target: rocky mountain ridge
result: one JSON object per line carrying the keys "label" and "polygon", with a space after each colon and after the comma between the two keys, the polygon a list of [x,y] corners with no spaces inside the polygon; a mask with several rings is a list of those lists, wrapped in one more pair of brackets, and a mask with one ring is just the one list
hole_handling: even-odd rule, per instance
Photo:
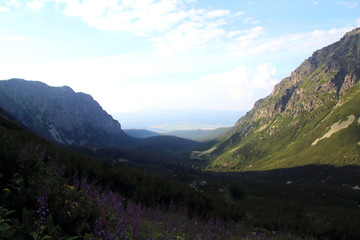
{"label": "rocky mountain ridge", "polygon": [[129,139],[126,134],[122,131],[120,123],[107,114],[98,103],[90,95],[82,93],[76,93],[69,87],[51,87],[42,82],[32,81],[26,81],[22,79],[12,79],[4,81],[0,81],[0,107],[15,117],[25,126],[30,130],[51,141],[66,145],[95,145],[116,146],[125,144]]}
{"label": "rocky mountain ridge", "polygon": [[[355,123],[360,121],[360,83],[360,27],[346,34],[346,35],[338,41],[313,53],[311,57],[306,60],[288,77],[275,86],[272,93],[267,97],[256,102],[252,110],[237,121],[234,131],[230,134],[220,143],[216,145],[216,149],[211,153],[209,169],[225,171],[240,171],[270,169],[303,166],[307,164],[329,164],[339,166],[344,166],[348,164],[360,164],[360,149],[358,144],[360,133],[360,125]],[[328,138],[322,138],[331,131],[332,127],[341,129],[333,134]],[[317,144],[313,144],[317,139],[324,139]],[[354,119],[351,123],[348,119]],[[343,128],[338,127],[347,125]]]}
{"label": "rocky mountain ridge", "polygon": [[[269,119],[280,113],[286,112],[287,115],[295,117],[305,111],[310,112],[322,105],[330,99],[335,102],[339,100],[339,96],[346,90],[352,87],[360,81],[360,68],[359,64],[360,54],[360,28],[357,28],[345,35],[341,40],[313,53],[313,55],[302,63],[290,76],[284,79],[274,87],[273,92],[267,97],[256,102],[253,109],[245,116],[236,123],[236,126],[240,126],[245,120],[255,121],[261,118]],[[332,95],[325,97],[323,95]]]}

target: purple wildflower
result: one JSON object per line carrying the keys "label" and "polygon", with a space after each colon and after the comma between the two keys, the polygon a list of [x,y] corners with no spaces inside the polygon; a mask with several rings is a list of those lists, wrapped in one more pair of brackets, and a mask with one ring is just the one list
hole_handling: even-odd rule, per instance
{"label": "purple wildflower", "polygon": [[41,196],[37,199],[37,206],[38,222],[39,228],[41,225],[45,225],[46,221],[46,215],[49,210],[48,211],[47,204],[47,199],[45,197]]}

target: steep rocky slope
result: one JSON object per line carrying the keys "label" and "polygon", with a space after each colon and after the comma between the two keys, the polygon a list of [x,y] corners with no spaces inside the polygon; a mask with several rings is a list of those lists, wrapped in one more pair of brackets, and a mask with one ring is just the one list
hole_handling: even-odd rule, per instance
{"label": "steep rocky slope", "polygon": [[239,120],[235,126],[235,130],[224,141],[217,145],[211,156],[211,162],[208,168],[213,170],[236,171],[259,170],[299,166],[310,164],[332,164],[338,166],[354,164],[360,164],[360,104],[360,35],[360,27],[347,34],[339,41],[313,53],[311,57],[306,60],[288,77],[275,86],[271,95],[256,102],[252,110]]}
{"label": "steep rocky slope", "polygon": [[120,124],[104,111],[101,107],[90,95],[82,93],[76,93],[69,87],[51,87],[41,82],[31,81],[27,81],[20,79],[10,79],[12,80],[0,81],[0,107],[15,117],[25,126],[30,130],[49,140],[66,145],[81,145],[92,146],[96,145],[107,146],[116,146],[127,145],[131,139],[122,131]]}

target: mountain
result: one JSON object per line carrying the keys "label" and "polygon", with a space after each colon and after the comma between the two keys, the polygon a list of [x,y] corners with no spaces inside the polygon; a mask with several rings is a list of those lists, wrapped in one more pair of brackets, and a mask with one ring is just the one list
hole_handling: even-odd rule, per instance
{"label": "mountain", "polygon": [[123,129],[124,132],[129,136],[137,138],[145,138],[152,137],[160,135],[159,133],[151,131],[144,129]]}
{"label": "mountain", "polygon": [[341,40],[315,52],[287,77],[274,87],[272,94],[265,98],[257,101],[252,109],[237,121],[234,131],[223,141],[215,146],[210,154],[210,164],[207,169],[219,171],[244,171],[267,170],[303,166],[311,164],[320,165],[327,164],[335,166],[360,165],[360,63],[360,27],[345,35]]}
{"label": "mountain", "polygon": [[13,116],[18,119],[20,123],[33,132],[51,141],[65,145],[108,146],[117,146],[129,144],[132,140],[122,131],[120,123],[107,114],[98,103],[90,95],[82,93],[76,93],[69,87],[51,87],[41,82],[33,81],[26,81],[22,79],[9,79],[11,80],[0,81],[0,107]]}

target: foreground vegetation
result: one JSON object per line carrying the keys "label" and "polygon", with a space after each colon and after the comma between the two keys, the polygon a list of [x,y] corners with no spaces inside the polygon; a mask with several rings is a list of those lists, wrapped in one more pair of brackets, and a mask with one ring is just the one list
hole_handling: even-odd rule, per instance
{"label": "foreground vegetation", "polygon": [[[230,182],[223,176],[212,177],[203,175],[209,183],[205,186],[197,189],[188,185],[146,173],[112,162],[97,160],[55,146],[23,130],[19,126],[0,117],[0,184],[1,189],[0,204],[0,239],[190,239],[353,239],[360,238],[359,222],[360,212],[358,207],[360,196],[356,190],[329,187],[293,186],[282,184],[247,182],[239,178],[235,181]],[[328,194],[328,199],[323,194]]]}

